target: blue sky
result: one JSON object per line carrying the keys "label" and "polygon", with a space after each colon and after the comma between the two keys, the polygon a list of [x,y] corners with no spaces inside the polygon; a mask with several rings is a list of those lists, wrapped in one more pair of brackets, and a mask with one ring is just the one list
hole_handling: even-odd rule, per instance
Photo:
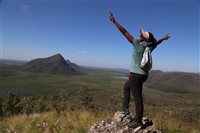
{"label": "blue sky", "polygon": [[139,35],[139,29],[143,28],[148,31],[151,31],[157,39],[168,33],[171,35],[171,38],[158,46],[153,53],[153,69],[167,71],[199,72],[199,68],[200,62],[199,55],[199,21],[200,3],[196,0],[180,0],[162,1],[156,0],[152,1],[138,0],[109,0],[86,0],[79,1],[73,0],[1,0],[1,58],[8,59],[29,60],[37,58],[47,57],[55,54],[60,53],[67,59],[79,65],[129,69],[131,58],[131,52],[133,47],[110,21],[108,17],[109,15],[109,11],[112,11],[117,21],[123,26],[137,39]]}

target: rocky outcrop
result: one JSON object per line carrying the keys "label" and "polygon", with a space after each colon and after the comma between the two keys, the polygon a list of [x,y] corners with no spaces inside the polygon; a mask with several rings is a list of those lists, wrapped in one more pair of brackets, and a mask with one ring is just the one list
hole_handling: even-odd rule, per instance
{"label": "rocky outcrop", "polygon": [[143,125],[140,127],[134,128],[136,129],[131,129],[127,127],[127,123],[131,121],[132,119],[130,115],[126,115],[122,112],[119,111],[114,114],[113,118],[106,119],[99,122],[97,122],[89,129],[88,133],[161,133],[161,131],[158,131],[155,126],[151,120],[147,118],[143,118]]}

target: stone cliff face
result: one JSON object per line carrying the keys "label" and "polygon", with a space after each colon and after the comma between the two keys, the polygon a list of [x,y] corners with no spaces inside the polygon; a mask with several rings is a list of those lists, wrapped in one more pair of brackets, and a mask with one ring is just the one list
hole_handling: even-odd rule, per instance
{"label": "stone cliff face", "polygon": [[147,118],[143,118],[143,125],[140,127],[134,128],[136,129],[131,129],[127,127],[127,123],[131,121],[131,117],[130,115],[126,115],[123,113],[119,111],[114,114],[113,118],[109,118],[96,123],[89,129],[88,133],[161,133],[161,131],[158,131],[155,126],[151,120]]}

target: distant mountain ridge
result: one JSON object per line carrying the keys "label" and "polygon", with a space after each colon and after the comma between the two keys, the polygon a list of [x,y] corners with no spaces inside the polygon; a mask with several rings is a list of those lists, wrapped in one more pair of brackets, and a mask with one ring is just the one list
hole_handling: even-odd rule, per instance
{"label": "distant mountain ridge", "polygon": [[28,62],[22,66],[22,70],[24,70],[34,72],[41,73],[58,74],[64,75],[67,74],[72,75],[77,74],[81,74],[80,72],[75,69],[79,67],[79,66],[74,63],[71,63],[68,59],[67,62],[61,54],[57,54],[46,58],[40,58],[32,60]]}
{"label": "distant mountain ridge", "polygon": [[72,68],[76,69],[80,69],[81,67],[80,66],[76,64],[71,62],[71,61],[67,59],[66,61]]}
{"label": "distant mountain ridge", "polygon": [[150,82],[150,87],[154,87],[153,88],[157,87],[157,88],[165,91],[174,92],[187,92],[200,93],[200,76],[198,73],[180,72],[163,72],[159,70],[152,70],[154,71],[150,71],[149,77],[147,81],[149,84]]}

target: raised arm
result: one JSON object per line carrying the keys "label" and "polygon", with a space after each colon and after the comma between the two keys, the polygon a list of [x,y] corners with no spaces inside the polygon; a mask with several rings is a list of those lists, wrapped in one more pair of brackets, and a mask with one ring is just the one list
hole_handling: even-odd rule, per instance
{"label": "raised arm", "polygon": [[130,43],[132,43],[134,38],[131,34],[129,34],[127,30],[120,25],[115,19],[111,11],[110,13],[110,17],[109,15],[111,22],[113,22],[115,25],[120,31],[127,39]]}
{"label": "raised arm", "polygon": [[168,40],[170,37],[168,33],[167,35],[165,35],[160,39],[156,41],[157,45],[158,45],[164,41],[164,40]]}

